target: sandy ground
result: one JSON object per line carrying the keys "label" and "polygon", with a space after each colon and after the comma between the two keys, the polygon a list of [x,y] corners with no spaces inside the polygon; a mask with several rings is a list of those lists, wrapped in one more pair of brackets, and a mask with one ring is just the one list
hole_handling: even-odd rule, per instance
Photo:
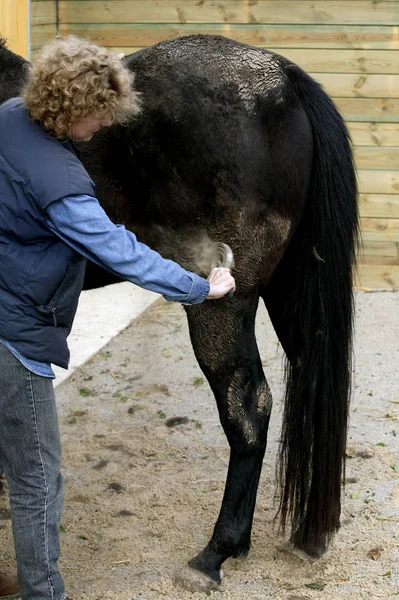
{"label": "sandy ground", "polygon": [[[277,600],[318,599],[399,599],[399,293],[358,293],[357,299],[354,394],[348,450],[347,483],[343,493],[342,526],[327,554],[316,563],[305,562],[281,548],[282,543],[273,524],[275,509],[273,502],[275,458],[281,418],[282,354],[264,309],[260,308],[257,321],[257,335],[265,371],[274,396],[274,406],[253,528],[252,548],[247,560],[226,560],[222,587],[208,593],[184,590],[178,582],[187,561],[207,543],[220,507],[228,461],[228,447],[218,419],[215,402],[192,353],[183,308],[160,300],[56,390],[63,442],[66,497],[62,526],[62,568],[69,593],[74,600],[235,600],[272,598]],[[0,568],[15,569],[7,495],[0,496]],[[170,417],[185,417],[180,424],[168,428]]]}

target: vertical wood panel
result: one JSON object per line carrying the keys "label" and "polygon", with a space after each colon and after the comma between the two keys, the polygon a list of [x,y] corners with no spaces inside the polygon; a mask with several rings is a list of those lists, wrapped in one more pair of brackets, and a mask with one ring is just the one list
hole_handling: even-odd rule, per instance
{"label": "vertical wood panel", "polygon": [[7,38],[8,42],[8,47],[14,52],[26,58],[29,56],[29,38],[28,19],[29,9],[28,0],[0,0],[0,33],[2,37]]}

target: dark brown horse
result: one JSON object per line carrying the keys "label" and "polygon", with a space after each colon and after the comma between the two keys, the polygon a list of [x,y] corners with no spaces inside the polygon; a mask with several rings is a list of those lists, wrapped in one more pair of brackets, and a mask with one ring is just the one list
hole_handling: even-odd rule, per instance
{"label": "dark brown horse", "polygon": [[[278,55],[221,37],[197,35],[161,43],[126,57],[124,64],[136,74],[136,87],[143,95],[142,113],[131,125],[100,131],[89,144],[81,146],[83,162],[98,186],[98,198],[111,218],[135,231],[138,238],[189,269],[204,274],[200,255],[208,240],[226,241],[234,250],[237,290],[233,298],[186,307],[194,352],[216,398],[222,425],[232,450],[221,510],[209,543],[190,564],[218,583],[223,560],[248,553],[256,495],[266,444],[272,401],[256,344],[254,325],[259,298],[263,299],[287,357],[287,386],[280,448],[281,522],[291,521],[293,544],[313,556],[321,556],[339,525],[341,492],[350,390],[352,322],[352,272],[358,227],[355,172],[347,129],[333,103],[319,85],[293,63]],[[110,275],[92,271],[89,286],[105,285]],[[8,52],[4,47],[0,56],[0,69],[4,71],[3,53]]]}

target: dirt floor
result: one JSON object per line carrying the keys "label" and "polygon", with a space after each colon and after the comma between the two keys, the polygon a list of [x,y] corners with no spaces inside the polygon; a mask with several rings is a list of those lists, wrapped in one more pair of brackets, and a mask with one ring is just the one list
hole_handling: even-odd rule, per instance
{"label": "dirt floor", "polygon": [[[258,310],[257,331],[262,361],[275,399],[268,448],[264,464],[253,528],[252,549],[247,559],[226,561],[222,586],[210,592],[188,591],[181,585],[185,563],[207,543],[220,507],[229,456],[226,440],[220,427],[214,399],[193,356],[183,308],[160,300],[56,390],[65,458],[66,499],[62,525],[62,567],[68,592],[74,600],[239,600],[272,598],[278,600],[318,599],[345,600],[399,599],[399,293],[358,293],[357,297],[357,314],[354,397],[352,404],[346,486],[343,492],[342,526],[326,556],[311,564],[286,551],[273,523],[275,508],[273,503],[275,458],[281,418],[282,354],[264,309]],[[0,567],[15,569],[7,497],[0,496]],[[170,418],[182,417],[171,423]]]}

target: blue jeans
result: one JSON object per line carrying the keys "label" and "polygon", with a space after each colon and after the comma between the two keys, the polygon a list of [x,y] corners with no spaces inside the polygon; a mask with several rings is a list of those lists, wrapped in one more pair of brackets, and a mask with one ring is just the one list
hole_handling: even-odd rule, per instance
{"label": "blue jeans", "polygon": [[35,374],[24,367],[7,348],[0,344],[0,458],[8,481],[13,535],[18,568],[18,577],[23,600],[65,600],[64,584],[58,567],[60,522],[63,505],[64,482],[60,473],[61,451],[58,423],[52,380]]}

